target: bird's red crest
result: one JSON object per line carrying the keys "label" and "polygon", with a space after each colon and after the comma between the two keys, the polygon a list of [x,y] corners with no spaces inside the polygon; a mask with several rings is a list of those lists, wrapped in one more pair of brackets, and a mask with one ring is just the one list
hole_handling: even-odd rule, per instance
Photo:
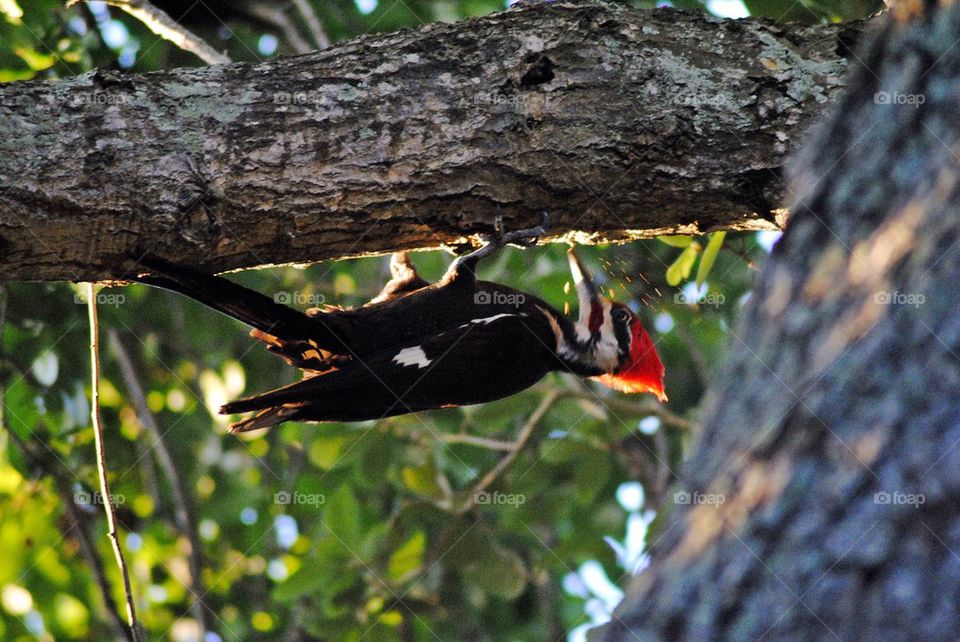
{"label": "bird's red crest", "polygon": [[616,390],[627,393],[637,393],[648,392],[654,394],[661,401],[667,401],[667,396],[664,390],[663,378],[665,369],[660,359],[653,342],[638,319],[634,319],[632,326],[632,336],[630,354],[626,362],[617,373],[601,375],[595,378],[600,382]]}

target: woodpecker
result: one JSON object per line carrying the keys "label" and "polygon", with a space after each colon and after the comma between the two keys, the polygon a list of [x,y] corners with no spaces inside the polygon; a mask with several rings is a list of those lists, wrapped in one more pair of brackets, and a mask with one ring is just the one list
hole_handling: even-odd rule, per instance
{"label": "woodpecker", "polygon": [[251,335],[304,373],[301,380],[286,386],[225,404],[219,409],[221,414],[257,413],[230,425],[231,432],[243,432],[287,422],[364,421],[427,410],[476,404],[503,398],[529,388],[551,371],[567,372],[594,379],[621,392],[649,392],[666,401],[663,383],[664,368],[651,339],[631,308],[602,296],[572,248],[567,256],[579,303],[578,320],[573,321],[536,296],[475,277],[478,262],[507,243],[529,245],[545,232],[543,226],[488,237],[486,245],[455,260],[440,280],[432,284],[420,278],[405,252],[391,257],[391,278],[379,294],[362,307],[347,309],[331,306],[300,312],[221,277],[203,274],[158,260],[143,260],[136,281],[178,292],[251,326]]}

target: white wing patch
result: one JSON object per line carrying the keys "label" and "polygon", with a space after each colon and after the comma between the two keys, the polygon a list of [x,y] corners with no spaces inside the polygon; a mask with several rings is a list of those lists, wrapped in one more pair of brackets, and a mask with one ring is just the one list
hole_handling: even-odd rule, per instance
{"label": "white wing patch", "polygon": [[411,366],[415,365],[421,369],[428,366],[431,362],[427,357],[420,345],[403,349],[395,355],[392,361],[402,366]]}
{"label": "white wing patch", "polygon": [[501,313],[488,317],[474,319],[469,322],[472,324],[482,324],[486,325],[498,319],[506,317],[521,316],[516,314],[506,313]]}

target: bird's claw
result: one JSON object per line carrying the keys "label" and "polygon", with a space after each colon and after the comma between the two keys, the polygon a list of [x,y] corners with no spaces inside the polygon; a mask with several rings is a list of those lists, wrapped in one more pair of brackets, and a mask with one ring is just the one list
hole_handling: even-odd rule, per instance
{"label": "bird's claw", "polygon": [[498,247],[510,244],[522,247],[530,247],[536,245],[540,237],[545,234],[549,224],[549,213],[544,210],[540,225],[530,228],[518,230],[506,233],[503,232],[502,216],[498,215],[495,220],[494,224],[495,230],[495,235],[489,235],[483,240],[493,243]]}

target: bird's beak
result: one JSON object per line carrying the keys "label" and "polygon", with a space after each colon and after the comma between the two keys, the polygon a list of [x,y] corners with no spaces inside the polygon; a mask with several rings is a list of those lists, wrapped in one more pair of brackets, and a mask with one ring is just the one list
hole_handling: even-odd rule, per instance
{"label": "bird's beak", "polygon": [[602,319],[602,300],[589,274],[577,256],[572,247],[568,251],[568,260],[571,273],[576,288],[578,299],[578,306],[579,324],[585,327],[591,326],[591,319],[599,312]]}

